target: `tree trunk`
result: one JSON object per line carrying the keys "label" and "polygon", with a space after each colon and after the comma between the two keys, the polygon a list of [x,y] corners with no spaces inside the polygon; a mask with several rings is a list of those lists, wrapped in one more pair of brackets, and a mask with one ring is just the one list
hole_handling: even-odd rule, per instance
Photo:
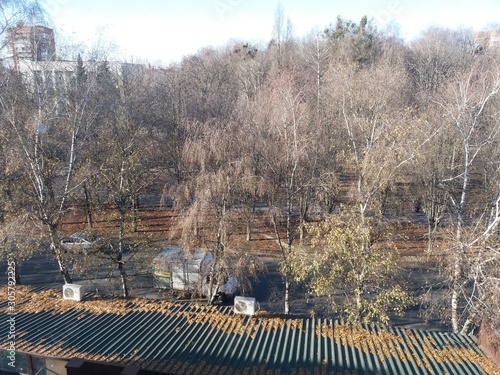
{"label": "tree trunk", "polygon": [[463,246],[461,242],[462,229],[461,224],[461,217],[459,214],[459,222],[457,223],[456,240],[454,259],[453,268],[451,291],[451,320],[452,328],[454,333],[459,333],[459,305],[461,284],[463,261]]}
{"label": "tree trunk", "polygon": [[21,279],[19,271],[18,262],[17,260],[14,260],[15,266],[14,265],[15,279],[16,285],[21,285]]}
{"label": "tree trunk", "polygon": [[131,219],[132,225],[132,232],[137,232],[138,223],[139,201],[139,194],[133,194],[132,199],[132,221]]}
{"label": "tree trunk", "polygon": [[251,239],[251,224],[250,220],[251,219],[247,220],[246,231],[246,241],[251,241],[252,237]]}
{"label": "tree trunk", "polygon": [[[248,214],[246,232],[246,239],[247,241],[251,241],[252,239],[252,221],[255,216],[256,210],[256,201],[253,197],[252,204],[252,210]],[[257,194],[258,193],[254,192],[254,197],[256,196]]]}
{"label": "tree trunk", "polygon": [[214,282],[217,277],[216,266],[219,262],[219,246],[221,245],[220,240],[221,240],[220,235],[220,231],[217,236],[216,243],[216,248],[213,257],[212,263],[210,268],[208,284],[207,289],[207,302],[209,305],[213,305],[215,301],[215,296],[217,291],[214,291]]}
{"label": "tree trunk", "polygon": [[300,203],[300,213],[299,234],[299,240],[302,245],[302,243],[305,233],[305,225],[308,219],[307,214],[308,216],[308,212],[309,206],[307,202],[306,198],[301,198]]}
{"label": "tree trunk", "polygon": [[[208,301],[209,305],[213,305],[215,301],[215,298],[219,290],[219,279],[222,274],[221,262],[222,263],[224,257],[226,234],[225,228],[226,200],[225,196],[223,196],[223,201],[220,219],[219,220],[219,226],[216,237],[216,240],[211,268],[210,277],[208,288]],[[214,291],[214,281],[218,282],[216,283]]]}
{"label": "tree trunk", "polygon": [[290,287],[291,285],[289,276],[285,276],[285,285],[284,304],[284,312],[287,316],[290,312]]}
{"label": "tree trunk", "polygon": [[91,195],[86,183],[84,183],[83,186],[85,202],[85,206],[87,221],[87,226],[90,231],[93,227],[93,213],[91,199]]}
{"label": "tree trunk", "polygon": [[219,284],[217,283],[214,289],[214,281],[216,281],[220,275],[219,276],[213,267],[210,273],[210,278],[208,286],[207,300],[209,305],[214,305],[217,294],[219,291]]}
{"label": "tree trunk", "polygon": [[48,227],[50,239],[50,249],[54,254],[58,263],[59,268],[60,272],[63,277],[65,283],[68,284],[72,283],[72,279],[67,268],[67,265],[61,250],[60,245],[58,242],[54,225],[48,224]]}
{"label": "tree trunk", "polygon": [[428,190],[428,197],[424,201],[424,211],[426,216],[428,227],[428,252],[431,253],[433,246],[433,236],[437,231],[440,223],[442,219],[443,211],[443,203],[442,203],[445,198],[440,190],[438,186],[439,182],[435,171],[434,173],[433,171],[432,180],[429,185]]}
{"label": "tree trunk", "polygon": [[116,258],[120,275],[121,282],[122,288],[122,296],[126,298],[129,296],[128,284],[127,280],[127,276],[123,259],[124,238],[125,232],[125,218],[126,210],[123,208],[119,208],[120,212],[120,219],[119,240],[119,244],[117,258]]}
{"label": "tree trunk", "polygon": [[355,290],[355,297],[356,305],[357,315],[356,319],[360,319],[360,318],[362,315],[362,292],[360,288],[359,288]]}
{"label": "tree trunk", "polygon": [[470,162],[470,146],[468,140],[464,140],[464,151],[465,155],[463,177],[463,181],[461,191],[461,196],[460,201],[457,206],[457,225],[455,243],[455,250],[453,268],[451,291],[451,321],[453,332],[457,334],[460,330],[459,325],[459,315],[460,297],[462,285],[462,276],[464,264],[464,246],[462,238],[463,214],[467,196],[468,188],[468,181]]}
{"label": "tree trunk", "polygon": [[[276,239],[282,254],[284,266],[284,271],[282,268],[282,274],[284,278],[285,285],[284,298],[284,314],[290,314],[289,296],[290,286],[290,282],[289,275],[290,273],[288,265],[288,257],[286,251],[287,251],[283,245],[279,231],[277,222],[277,218],[275,212],[271,216],[272,223],[274,228]],[[287,249],[291,249],[291,243],[289,239]]]}
{"label": "tree trunk", "polygon": [[[66,284],[70,284],[73,282],[66,265],[62,258],[61,252],[60,248],[59,248],[54,249],[54,250],[61,274],[63,277],[64,281]],[[51,247],[53,246],[52,244]]]}
{"label": "tree trunk", "polygon": [[[211,271],[209,274],[209,277],[207,289],[207,301],[208,305],[213,305],[214,301],[213,288],[214,275],[215,277],[212,266]],[[202,288],[203,290],[203,286],[202,284]]]}
{"label": "tree trunk", "polygon": [[127,297],[129,296],[129,292],[128,288],[126,271],[124,265],[122,261],[121,260],[118,264],[118,268],[119,268],[121,282],[122,288],[122,296],[126,298]]}
{"label": "tree trunk", "polygon": [[431,222],[429,220],[428,222],[428,245],[427,250],[429,254],[432,252],[433,244],[432,236],[433,234],[432,228],[433,226]]}
{"label": "tree trunk", "polygon": [[193,235],[195,239],[199,239],[198,238],[199,233],[198,228],[199,230],[198,225],[198,218],[193,219],[196,221],[194,221],[193,230]]}

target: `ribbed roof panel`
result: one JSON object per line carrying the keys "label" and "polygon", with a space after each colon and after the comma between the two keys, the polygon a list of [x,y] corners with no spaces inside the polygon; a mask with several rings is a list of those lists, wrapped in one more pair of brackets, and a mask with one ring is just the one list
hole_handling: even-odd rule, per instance
{"label": "ribbed roof panel", "polygon": [[[86,300],[79,302],[62,300],[60,291],[23,289],[19,288],[17,309],[15,317],[18,336],[16,346],[19,351],[65,358],[80,357],[92,360],[117,362],[124,364],[136,364],[145,369],[174,373],[211,374],[396,374],[471,374],[500,375],[500,369],[484,355],[469,337],[450,333],[413,330],[375,325],[343,325],[328,319],[287,319],[282,317],[258,315],[254,317],[235,315],[230,307],[213,307],[200,304],[176,303],[135,299],[126,300],[120,299],[108,300],[88,295]],[[0,327],[1,347],[7,348],[8,325],[3,323]],[[0,321],[6,321],[9,317],[4,303],[0,305]]]}

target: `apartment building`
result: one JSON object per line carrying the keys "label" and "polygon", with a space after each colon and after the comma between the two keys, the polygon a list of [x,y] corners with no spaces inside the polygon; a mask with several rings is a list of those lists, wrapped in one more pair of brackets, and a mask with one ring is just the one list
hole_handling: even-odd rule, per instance
{"label": "apartment building", "polygon": [[43,26],[38,25],[32,26],[18,25],[18,26],[7,29],[6,36],[6,47],[4,59],[4,64],[19,71],[21,62],[26,61],[36,62],[47,61],[56,61],[56,52],[54,34],[53,29]]}
{"label": "apartment building", "polygon": [[474,50],[477,52],[492,50],[500,50],[500,30],[491,30],[487,31],[475,32],[473,36],[474,44]]}

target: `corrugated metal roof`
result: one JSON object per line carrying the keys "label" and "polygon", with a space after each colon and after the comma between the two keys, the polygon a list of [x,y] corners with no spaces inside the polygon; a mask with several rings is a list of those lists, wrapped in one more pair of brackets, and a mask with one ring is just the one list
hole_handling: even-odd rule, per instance
{"label": "corrugated metal roof", "polygon": [[[65,358],[79,357],[91,360],[116,362],[124,364],[136,364],[145,369],[183,374],[382,374],[469,374],[500,375],[500,368],[484,355],[469,337],[451,333],[414,330],[375,325],[363,326],[343,325],[329,319],[284,319],[279,317],[259,315],[252,317],[235,315],[230,307],[216,307],[199,304],[175,303],[142,299],[121,299],[107,300],[97,296],[90,296],[83,302],[63,300],[59,290],[35,290],[18,286],[16,290],[16,328],[18,336],[15,347],[20,351]],[[1,347],[7,348],[7,324],[0,324]],[[1,303],[0,321],[7,321],[6,303]]]}

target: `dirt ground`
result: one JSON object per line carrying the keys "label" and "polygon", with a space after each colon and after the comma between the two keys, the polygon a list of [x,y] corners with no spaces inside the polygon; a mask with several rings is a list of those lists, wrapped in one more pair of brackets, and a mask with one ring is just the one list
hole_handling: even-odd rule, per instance
{"label": "dirt ground", "polygon": [[[126,255],[130,260],[127,265],[132,295],[149,298],[172,298],[168,293],[154,290],[151,272],[151,261],[161,247],[175,244],[175,234],[172,229],[178,217],[176,211],[168,207],[160,207],[155,201],[152,205],[142,207],[139,212],[137,232],[129,233],[132,225],[128,224],[128,241],[138,241],[142,244],[138,250]],[[254,223],[251,242],[245,240],[245,227],[233,234],[233,242],[239,242],[239,247],[261,257],[267,267],[267,273],[253,281],[253,291],[251,295],[255,297],[261,310],[279,314],[283,312],[283,281],[278,271],[280,256],[274,234],[265,214]],[[398,239],[396,244],[401,254],[401,266],[405,268],[408,285],[417,297],[439,280],[438,269],[430,262],[425,252],[427,245],[426,226],[422,224],[423,216],[416,214],[404,223],[396,223],[394,229]],[[87,274],[83,274],[77,271],[79,263],[75,265],[74,277],[76,282],[86,285],[86,290],[113,295],[120,295],[120,289],[116,272],[111,265],[107,266],[101,260],[94,265],[93,271]],[[20,266],[20,270],[23,283],[37,285],[61,286],[62,282],[54,258],[38,256]],[[305,289],[298,284],[292,288],[291,312],[295,315],[308,316],[312,314],[316,316],[330,316],[325,299],[307,297]],[[421,329],[441,330],[448,328],[437,320],[425,320],[420,305],[415,305],[408,310],[404,317],[393,317],[391,324]],[[110,210],[94,215],[95,232],[101,234],[105,233],[112,237],[117,233],[118,223],[116,213]],[[68,216],[63,228],[66,233],[85,230],[86,226],[85,216],[75,211]]]}

